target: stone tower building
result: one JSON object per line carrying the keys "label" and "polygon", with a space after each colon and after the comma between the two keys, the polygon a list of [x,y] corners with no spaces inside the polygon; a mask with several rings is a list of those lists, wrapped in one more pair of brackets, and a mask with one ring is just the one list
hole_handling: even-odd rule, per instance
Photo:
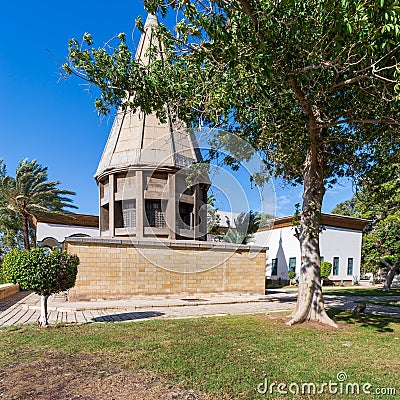
{"label": "stone tower building", "polygon": [[[164,124],[154,114],[146,115],[140,110],[120,111],[116,117],[95,176],[99,187],[100,225],[100,237],[72,237],[66,239],[65,244],[68,253],[78,255],[80,263],[76,284],[69,292],[69,300],[85,300],[131,298],[137,295],[153,296],[158,295],[179,296],[218,293],[252,293],[263,294],[265,290],[266,249],[237,244],[206,241],[206,209],[207,191],[210,183],[207,177],[191,188],[187,187],[188,168],[194,163],[202,161],[196,142],[184,124],[173,119],[166,104],[167,120]],[[147,49],[155,47],[159,49],[157,57],[162,57],[162,48],[154,34],[154,29],[158,24],[156,16],[149,15],[135,57],[146,66],[149,62]]]}
{"label": "stone tower building", "polygon": [[[114,238],[130,236],[138,239],[154,237],[170,239],[183,239],[206,240],[206,216],[207,191],[209,186],[208,178],[191,188],[187,187],[186,179],[189,167],[194,163],[201,161],[201,156],[195,140],[183,122],[174,120],[166,104],[167,121],[163,124],[154,113],[146,115],[140,110],[119,111],[116,117],[95,176],[99,188],[100,208],[100,236]],[[159,23],[154,15],[148,15],[136,54],[136,59],[145,65],[149,63],[149,46],[159,49],[157,57],[163,57],[161,45],[154,33],[154,29]]]}

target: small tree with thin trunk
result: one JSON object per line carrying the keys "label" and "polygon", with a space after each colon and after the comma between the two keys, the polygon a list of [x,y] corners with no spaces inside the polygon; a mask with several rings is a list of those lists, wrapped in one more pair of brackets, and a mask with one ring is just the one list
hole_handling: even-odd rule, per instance
{"label": "small tree with thin trunk", "polygon": [[79,259],[76,255],[72,255],[56,250],[48,252],[40,248],[29,251],[16,249],[11,250],[4,258],[2,271],[5,277],[11,282],[19,285],[26,290],[31,290],[41,296],[41,314],[39,322],[41,326],[48,326],[47,300],[50,295],[72,288],[75,284]]}

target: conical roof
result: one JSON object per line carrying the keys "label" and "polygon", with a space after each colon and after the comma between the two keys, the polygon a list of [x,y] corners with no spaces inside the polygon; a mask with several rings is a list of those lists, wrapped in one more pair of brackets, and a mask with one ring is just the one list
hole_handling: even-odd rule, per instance
{"label": "conical roof", "polygon": [[[132,168],[151,167],[187,167],[196,161],[200,161],[200,156],[196,146],[194,137],[190,135],[184,123],[172,120],[168,107],[166,104],[167,120],[164,124],[158,119],[155,113],[146,116],[141,110],[133,111],[129,109],[125,111],[119,110],[115,119],[95,176],[96,180],[114,171]],[[153,31],[158,25],[157,16],[149,14],[146,21],[136,54],[135,58],[145,65],[149,63],[148,47],[153,46],[159,50],[156,56],[162,58],[162,46]]]}

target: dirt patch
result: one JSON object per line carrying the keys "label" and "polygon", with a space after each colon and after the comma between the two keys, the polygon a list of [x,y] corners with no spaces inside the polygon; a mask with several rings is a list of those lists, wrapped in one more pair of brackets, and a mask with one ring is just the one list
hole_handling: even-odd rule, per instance
{"label": "dirt patch", "polygon": [[[274,324],[283,325],[287,326],[286,324],[290,319],[291,313],[266,313],[264,317],[269,321],[270,321]],[[313,321],[307,321],[303,323],[295,326],[302,327],[314,330],[325,331],[336,331],[337,329],[328,325]],[[347,330],[352,330],[347,324],[341,323],[337,323],[338,329]]]}
{"label": "dirt patch", "polygon": [[0,369],[0,400],[7,400],[95,400],[144,400],[169,400],[173,399],[182,400],[208,400],[209,398],[190,389],[180,388],[157,378],[154,373],[145,371],[140,373],[119,369],[118,366],[105,364],[103,360],[90,354],[68,355],[55,354],[43,359],[15,365]]}

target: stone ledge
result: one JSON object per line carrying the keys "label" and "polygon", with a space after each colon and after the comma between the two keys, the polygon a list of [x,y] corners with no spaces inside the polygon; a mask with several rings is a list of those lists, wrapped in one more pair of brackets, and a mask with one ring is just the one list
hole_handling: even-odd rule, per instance
{"label": "stone ledge", "polygon": [[210,249],[218,251],[219,250],[236,250],[237,252],[246,251],[266,252],[269,247],[236,244],[217,242],[196,241],[184,240],[173,240],[137,239],[123,238],[119,239],[115,238],[91,237],[86,237],[82,238],[76,237],[71,238],[66,238],[65,242],[73,244],[104,245],[112,245],[128,247],[151,247],[166,248],[164,247],[175,248]]}
{"label": "stone ledge", "polygon": [[8,297],[20,291],[19,285],[9,284],[4,284],[0,285],[0,299],[3,299]]}
{"label": "stone ledge", "polygon": [[[220,296],[223,298],[203,296],[208,299],[187,300],[178,298],[174,299],[164,299],[154,300],[153,298],[146,300],[139,300],[134,298],[115,300],[100,300],[86,301],[79,305],[79,301],[75,301],[64,305],[59,302],[56,304],[48,304],[48,311],[69,312],[97,311],[114,310],[123,310],[129,312],[136,310],[142,310],[166,308],[203,306],[214,305],[230,305],[239,304],[262,303],[279,302],[275,299],[270,299],[262,295],[249,295],[237,294],[237,298],[227,298]],[[40,304],[22,304],[21,308],[28,310],[40,310]]]}

